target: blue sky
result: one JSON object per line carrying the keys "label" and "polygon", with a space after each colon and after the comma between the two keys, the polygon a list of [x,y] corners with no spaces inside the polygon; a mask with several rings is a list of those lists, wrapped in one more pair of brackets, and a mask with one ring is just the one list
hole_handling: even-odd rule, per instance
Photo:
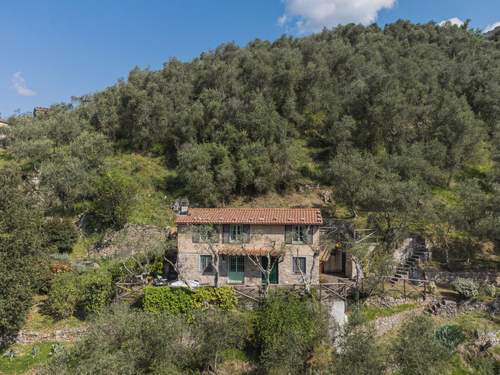
{"label": "blue sky", "polygon": [[0,0],[0,49],[0,117],[6,117],[18,109],[22,112],[31,111],[34,106],[47,106],[54,103],[70,101],[70,97],[94,92],[114,83],[120,78],[126,78],[129,70],[135,66],[157,69],[171,57],[188,60],[224,42],[233,41],[242,46],[254,38],[273,40],[283,34],[306,35],[323,27],[332,27],[340,23],[354,22],[367,24],[375,21],[381,25],[400,19],[408,19],[414,22],[440,21],[455,18],[462,20],[471,19],[471,26],[482,30],[500,21],[500,0],[494,0],[113,0],[44,0]]}

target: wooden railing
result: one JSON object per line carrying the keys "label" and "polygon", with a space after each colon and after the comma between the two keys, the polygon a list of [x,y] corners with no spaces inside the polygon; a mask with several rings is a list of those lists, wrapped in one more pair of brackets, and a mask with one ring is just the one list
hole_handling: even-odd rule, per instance
{"label": "wooden railing", "polygon": [[[415,299],[418,298],[423,298],[425,301],[427,297],[431,292],[430,287],[431,280],[405,278],[401,279],[394,283],[390,283],[391,276],[378,277],[380,288],[379,292],[383,295],[392,295],[406,299],[411,298]],[[367,293],[366,281],[362,280],[360,284],[360,290]]]}
{"label": "wooden railing", "polygon": [[[335,299],[339,298],[344,300],[354,293],[355,285],[353,282],[345,281],[347,282],[325,283],[314,284],[310,286],[310,290],[316,292],[320,300]],[[235,292],[238,298],[245,299],[258,303],[265,297],[265,288],[261,286],[235,285],[231,285]],[[268,291],[277,290],[284,290],[302,292],[306,292],[306,285],[302,284],[273,284],[268,286]]]}

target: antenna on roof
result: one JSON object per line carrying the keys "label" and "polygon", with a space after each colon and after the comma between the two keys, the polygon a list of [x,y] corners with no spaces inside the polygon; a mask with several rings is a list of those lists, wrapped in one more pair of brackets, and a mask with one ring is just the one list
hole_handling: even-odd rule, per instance
{"label": "antenna on roof", "polygon": [[180,201],[180,209],[179,214],[182,215],[187,215],[189,210],[189,200],[186,198],[182,198]]}
{"label": "antenna on roof", "polygon": [[184,197],[185,198],[180,198],[176,200],[172,206],[172,210],[178,214],[181,215],[187,215],[189,211],[189,201],[188,199]]}

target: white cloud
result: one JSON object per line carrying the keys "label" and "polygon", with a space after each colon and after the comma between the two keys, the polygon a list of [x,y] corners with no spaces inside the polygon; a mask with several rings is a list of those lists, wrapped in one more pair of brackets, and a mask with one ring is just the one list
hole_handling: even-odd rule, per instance
{"label": "white cloud", "polygon": [[285,26],[291,24],[297,28],[300,32],[317,31],[325,27],[332,27],[339,24],[358,23],[365,25],[371,24],[376,20],[378,12],[382,9],[386,8],[388,9],[394,6],[397,0],[283,0],[285,4],[285,12],[278,20],[278,24]]}
{"label": "white cloud", "polygon": [[438,23],[438,26],[445,26],[449,25],[454,26],[460,26],[464,25],[464,21],[456,17],[451,18],[446,20],[444,20]]}
{"label": "white cloud", "polygon": [[27,87],[26,82],[21,72],[17,72],[12,75],[11,82],[12,86],[16,91],[18,95],[23,96],[32,96],[36,95],[36,92],[31,89]]}
{"label": "white cloud", "polygon": [[495,23],[494,23],[487,26],[483,31],[485,33],[486,33],[493,30],[498,27],[500,27],[500,21]]}

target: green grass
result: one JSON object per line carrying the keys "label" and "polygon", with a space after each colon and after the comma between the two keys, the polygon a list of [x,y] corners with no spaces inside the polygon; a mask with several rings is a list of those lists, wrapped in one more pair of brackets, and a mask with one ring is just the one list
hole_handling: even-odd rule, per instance
{"label": "green grass", "polygon": [[60,320],[55,319],[43,312],[43,305],[48,296],[42,295],[38,295],[34,297],[33,304],[28,314],[26,322],[23,329],[31,331],[48,331],[82,326],[84,323],[76,317],[71,317]]}
{"label": "green grass", "polygon": [[417,304],[407,303],[409,304],[403,304],[389,307],[375,306],[371,305],[365,306],[364,305],[361,312],[363,317],[368,321],[371,321],[379,318],[391,316],[405,311],[411,310],[417,307]]}
{"label": "green grass", "polygon": [[51,355],[52,342],[42,342],[40,343],[23,345],[17,344],[9,348],[8,351],[11,350],[15,353],[15,357],[11,359],[3,354],[7,353],[5,351],[0,354],[0,374],[22,374],[48,361]]}
{"label": "green grass", "polygon": [[121,154],[110,158],[106,160],[106,164],[111,170],[132,178],[136,186],[137,190],[135,202],[132,205],[129,217],[128,222],[132,224],[153,225],[163,227],[168,226],[173,224],[174,216],[170,208],[173,199],[167,196],[165,191],[169,181],[175,178],[175,172],[169,170],[165,167],[162,159],[157,157],[153,158],[135,154]]}
{"label": "green grass", "polygon": [[6,152],[6,150],[0,148],[0,168],[2,168],[13,162],[12,160],[13,160],[11,156]]}
{"label": "green grass", "polygon": [[467,336],[474,338],[478,332],[497,332],[497,336],[500,336],[500,332],[498,328],[500,325],[500,317],[496,317],[492,316],[485,312],[477,312],[475,311],[456,315],[448,320],[447,324],[456,324],[462,327]]}
{"label": "green grass", "polygon": [[454,353],[449,362],[448,368],[446,373],[450,375],[465,375],[474,374],[468,367],[464,362],[461,356],[457,353]]}
{"label": "green grass", "polygon": [[78,239],[69,255],[70,256],[70,260],[75,261],[81,260],[87,258],[88,254],[88,251],[93,244],[99,239],[99,235],[91,235],[89,236],[81,235]]}

